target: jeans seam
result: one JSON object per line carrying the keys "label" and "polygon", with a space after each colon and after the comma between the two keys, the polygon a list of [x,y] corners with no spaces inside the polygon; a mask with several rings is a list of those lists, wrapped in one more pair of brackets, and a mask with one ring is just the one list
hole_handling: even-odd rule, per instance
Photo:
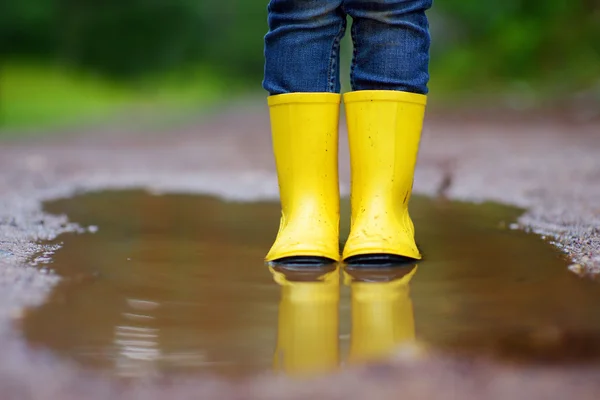
{"label": "jeans seam", "polygon": [[353,43],[353,52],[350,71],[350,81],[352,90],[355,90],[355,72],[357,55],[358,39],[358,38],[356,34],[356,25],[354,19],[352,22],[351,34]]}
{"label": "jeans seam", "polygon": [[342,37],[345,30],[345,23],[346,22],[342,21],[338,32],[333,41],[330,56],[330,60],[328,77],[327,82],[327,88],[329,92],[335,92],[336,86],[335,78],[337,67],[336,62],[339,62],[337,53],[338,54]]}

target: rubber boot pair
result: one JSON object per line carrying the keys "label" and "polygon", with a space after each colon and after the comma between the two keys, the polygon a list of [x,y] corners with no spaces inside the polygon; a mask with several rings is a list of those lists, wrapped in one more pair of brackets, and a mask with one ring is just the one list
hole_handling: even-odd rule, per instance
{"label": "rubber boot pair", "polygon": [[[317,375],[335,370],[340,366],[339,325],[340,268],[298,274],[296,271],[270,268],[275,280],[281,287],[281,297],[279,307],[278,332],[277,346],[274,357],[274,369],[293,375]],[[385,274],[392,279],[381,279],[371,276],[355,276],[344,272],[344,281],[351,289],[352,318],[348,361],[352,363],[376,361],[385,357],[399,345],[415,342],[415,328],[412,302],[410,296],[409,283],[416,271],[416,267],[395,269],[394,274]]]}
{"label": "rubber boot pair", "polygon": [[332,93],[292,93],[268,97],[270,111],[273,146],[278,176],[282,214],[279,231],[274,244],[266,257],[267,261],[287,262],[291,260],[345,261],[380,256],[398,256],[414,259],[422,258],[414,240],[414,227],[408,213],[408,209],[426,102],[426,95],[395,91],[357,91],[344,94],[349,140],[351,167],[351,230],[340,258],[339,232],[338,131],[341,95]]}

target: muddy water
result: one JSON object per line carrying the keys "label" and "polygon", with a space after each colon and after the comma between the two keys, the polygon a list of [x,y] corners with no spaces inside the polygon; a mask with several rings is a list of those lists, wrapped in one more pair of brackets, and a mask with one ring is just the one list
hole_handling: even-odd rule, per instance
{"label": "muddy water", "polygon": [[[211,372],[234,378],[271,369],[291,373],[320,373],[351,363],[380,359],[401,344],[417,341],[437,349],[469,355],[490,356],[506,362],[557,363],[600,362],[600,286],[569,274],[564,259],[538,237],[506,228],[519,215],[519,210],[491,204],[473,205],[416,198],[411,205],[419,242],[426,259],[418,264],[374,271],[333,267],[321,270],[269,269],[261,261],[277,230],[279,208],[275,203],[226,203],[213,198],[182,195],[157,196],[135,191],[92,194],[47,204],[49,212],[62,213],[97,232],[60,237],[65,246],[56,254],[51,268],[64,278],[44,305],[28,312],[21,326],[30,344],[50,349],[85,366],[126,377],[152,376],[156,374]],[[344,204],[342,214],[347,216],[348,206]]]}

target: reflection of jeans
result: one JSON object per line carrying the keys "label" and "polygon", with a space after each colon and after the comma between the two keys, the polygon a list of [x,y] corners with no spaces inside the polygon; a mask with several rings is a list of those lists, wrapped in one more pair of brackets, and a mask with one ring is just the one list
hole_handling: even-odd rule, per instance
{"label": "reflection of jeans", "polygon": [[353,90],[395,90],[426,94],[427,90],[430,39],[425,11],[431,7],[433,0],[269,0],[269,31],[265,38],[265,78],[262,86],[272,95],[293,92],[340,92],[339,65],[339,47],[346,28],[346,15],[353,17],[352,36],[354,46],[354,54],[351,72],[351,82]]}

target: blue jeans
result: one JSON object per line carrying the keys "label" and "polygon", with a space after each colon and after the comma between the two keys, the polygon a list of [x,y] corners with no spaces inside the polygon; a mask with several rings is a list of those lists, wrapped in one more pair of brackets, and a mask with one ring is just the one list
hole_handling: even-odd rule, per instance
{"label": "blue jeans", "polygon": [[339,52],[340,42],[345,33],[347,14],[352,18],[352,36],[354,51],[350,78],[353,90],[393,90],[427,94],[430,38],[425,11],[431,7],[433,0],[270,0],[268,7],[269,31],[265,37],[265,74],[263,86],[271,95],[299,92],[340,92]]}

